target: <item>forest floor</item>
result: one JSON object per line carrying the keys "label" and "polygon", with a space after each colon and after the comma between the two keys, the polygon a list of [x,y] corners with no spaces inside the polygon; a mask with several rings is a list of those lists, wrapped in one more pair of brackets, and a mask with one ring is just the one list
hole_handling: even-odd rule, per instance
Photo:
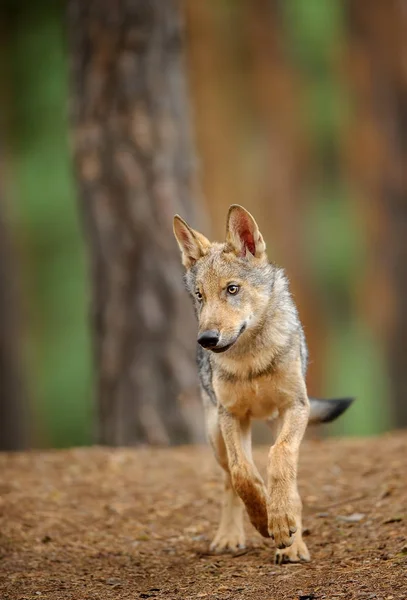
{"label": "forest floor", "polygon": [[[0,455],[0,599],[96,600],[154,598],[171,600],[206,599],[304,600],[367,599],[407,600],[407,431],[365,440],[308,441],[303,444],[300,467],[300,487],[304,503],[306,541],[313,557],[310,564],[274,566],[272,542],[262,540],[247,523],[248,548],[233,555],[213,555],[208,550],[210,538],[215,534],[222,479],[208,448],[188,447],[173,449],[113,449],[99,448],[5,454]],[[255,451],[256,461],[264,471],[268,449],[261,447]]]}

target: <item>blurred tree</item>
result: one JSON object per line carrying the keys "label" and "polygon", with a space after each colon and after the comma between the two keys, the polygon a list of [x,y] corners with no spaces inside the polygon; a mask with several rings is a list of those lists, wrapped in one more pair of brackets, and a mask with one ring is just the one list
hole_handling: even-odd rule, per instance
{"label": "blurred tree", "polygon": [[350,177],[355,187],[364,222],[369,247],[366,286],[360,301],[360,311],[375,332],[377,344],[384,348],[395,427],[407,427],[407,386],[406,367],[407,345],[407,242],[407,74],[405,58],[407,50],[407,13],[405,3],[393,0],[384,3],[379,0],[364,1],[348,0],[345,4],[348,30],[348,56],[347,73],[352,93],[354,115],[347,146],[347,155]]}
{"label": "blurred tree", "polygon": [[381,363],[376,347],[372,342],[369,329],[356,309],[356,301],[361,280],[364,240],[358,220],[358,211],[346,179],[342,157],[343,137],[348,128],[349,107],[347,86],[343,80],[341,68],[346,37],[344,22],[344,5],[342,0],[332,0],[328,3],[322,3],[318,0],[291,0],[283,9],[288,34],[284,41],[298,75],[299,90],[295,95],[301,97],[299,112],[313,160],[307,176],[308,209],[302,214],[306,224],[300,230],[307,239],[306,246],[315,277],[312,286],[325,315],[323,365],[322,375],[325,393],[336,395],[349,393],[356,396],[358,400],[353,409],[333,426],[336,432],[354,433],[378,431],[386,426]]}
{"label": "blurred tree", "polygon": [[245,69],[236,51],[239,41],[240,24],[234,19],[235,5],[211,1],[205,2],[194,2],[183,0],[182,5],[186,21],[188,72],[193,106],[194,128],[202,171],[200,176],[205,195],[212,231],[216,239],[223,239],[225,232],[226,213],[231,203],[243,204],[252,210],[254,192],[249,172],[251,162],[244,130],[247,119],[247,103],[242,102],[242,88],[247,84]]}
{"label": "blurred tree", "polygon": [[259,210],[266,234],[272,244],[274,257],[284,265],[291,282],[291,286],[307,336],[311,360],[307,377],[309,393],[315,395],[321,394],[326,346],[326,316],[307,248],[306,230],[304,223],[311,206],[309,191],[311,178],[315,171],[315,151],[302,123],[302,107],[304,103],[304,85],[290,55],[285,23],[283,5],[277,0],[243,0],[242,27],[246,37],[251,79],[249,85],[258,119],[258,128],[264,140],[267,161],[262,180],[262,195],[259,202]]}
{"label": "blurred tree", "polygon": [[0,203],[0,450],[16,450],[24,448],[27,444],[25,422],[26,399],[22,376],[20,344],[20,325],[18,317],[18,310],[15,260],[8,228],[5,218],[3,207]]}
{"label": "blurred tree", "polygon": [[189,69],[194,107],[198,147],[203,166],[202,178],[215,235],[224,236],[225,214],[231,202],[241,203],[253,213],[262,225],[262,232],[268,244],[270,257],[284,264],[292,281],[292,286],[308,336],[312,359],[308,380],[310,393],[320,393],[324,360],[324,315],[306,250],[306,238],[303,224],[310,204],[307,191],[306,171],[312,161],[312,150],[305,142],[305,131],[301,123],[301,83],[286,51],[283,20],[279,2],[266,0],[246,0],[219,2],[194,2],[184,0],[183,5],[187,21]]}
{"label": "blurred tree", "polygon": [[4,198],[8,198],[9,188],[9,153],[8,149],[9,135],[8,127],[10,98],[9,89],[9,76],[6,52],[7,13],[4,6],[0,6],[0,31],[4,42],[0,55],[0,128],[1,136],[0,159],[0,321],[0,450],[19,450],[27,446],[26,415],[26,392],[23,378],[21,344],[21,329],[17,279],[18,268],[10,221],[9,207]]}
{"label": "blurred tree", "polygon": [[106,444],[171,443],[191,442],[202,439],[202,419],[197,418],[199,404],[196,399],[195,328],[192,308],[182,285],[182,273],[179,255],[172,233],[172,216],[177,212],[194,222],[195,211],[191,196],[191,168],[194,156],[189,135],[188,107],[184,73],[182,25],[176,1],[110,0],[69,0],[69,19],[72,65],[72,109],[76,169],[81,199],[81,207],[90,257],[92,321],[97,379],[97,398],[99,409],[99,441]]}

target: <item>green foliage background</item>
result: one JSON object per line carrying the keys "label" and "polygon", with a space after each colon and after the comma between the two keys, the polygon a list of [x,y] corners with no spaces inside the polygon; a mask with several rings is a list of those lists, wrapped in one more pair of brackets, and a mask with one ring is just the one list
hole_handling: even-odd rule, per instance
{"label": "green foliage background", "polygon": [[91,362],[87,319],[84,247],[78,219],[76,195],[71,168],[67,115],[68,105],[68,67],[63,25],[64,9],[63,2],[43,1],[39,3],[17,2],[10,12],[8,54],[9,76],[11,159],[13,194],[16,204],[13,212],[22,255],[23,303],[28,331],[26,352],[34,436],[34,442],[55,447],[85,444],[91,442]]}

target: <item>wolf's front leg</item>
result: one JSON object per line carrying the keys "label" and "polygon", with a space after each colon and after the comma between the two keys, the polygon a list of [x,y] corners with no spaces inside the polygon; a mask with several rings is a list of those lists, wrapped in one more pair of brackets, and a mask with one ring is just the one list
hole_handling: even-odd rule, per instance
{"label": "wolf's front leg", "polygon": [[281,549],[276,549],[275,560],[275,564],[282,564],[288,562],[298,562],[303,561],[308,562],[310,559],[310,555],[306,545],[302,537],[302,505],[300,497],[297,490],[294,506],[296,525],[297,530],[294,536],[294,540],[291,546]]}
{"label": "wolf's front leg", "polygon": [[[274,538],[277,548],[282,549],[290,547],[294,541],[294,534],[301,529],[301,502],[297,488],[297,470],[299,447],[307,425],[309,416],[309,404],[306,393],[301,393],[291,405],[280,411],[280,431],[276,441],[269,454],[268,467],[268,529],[270,536]],[[299,533],[298,542],[301,538],[301,533]]]}
{"label": "wolf's front leg", "polygon": [[219,422],[226,447],[229,467],[233,487],[242,500],[246,507],[250,520],[256,529],[265,537],[269,537],[268,529],[266,491],[264,483],[251,458],[250,419],[240,420],[228,412],[221,404],[219,410]]}

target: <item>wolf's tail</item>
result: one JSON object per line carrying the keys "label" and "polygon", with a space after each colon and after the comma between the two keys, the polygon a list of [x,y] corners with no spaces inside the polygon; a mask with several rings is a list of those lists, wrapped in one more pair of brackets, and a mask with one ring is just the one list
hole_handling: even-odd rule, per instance
{"label": "wolf's tail", "polygon": [[323,399],[322,399],[310,398],[310,411],[309,424],[329,423],[339,417],[350,406],[354,399],[354,398]]}

